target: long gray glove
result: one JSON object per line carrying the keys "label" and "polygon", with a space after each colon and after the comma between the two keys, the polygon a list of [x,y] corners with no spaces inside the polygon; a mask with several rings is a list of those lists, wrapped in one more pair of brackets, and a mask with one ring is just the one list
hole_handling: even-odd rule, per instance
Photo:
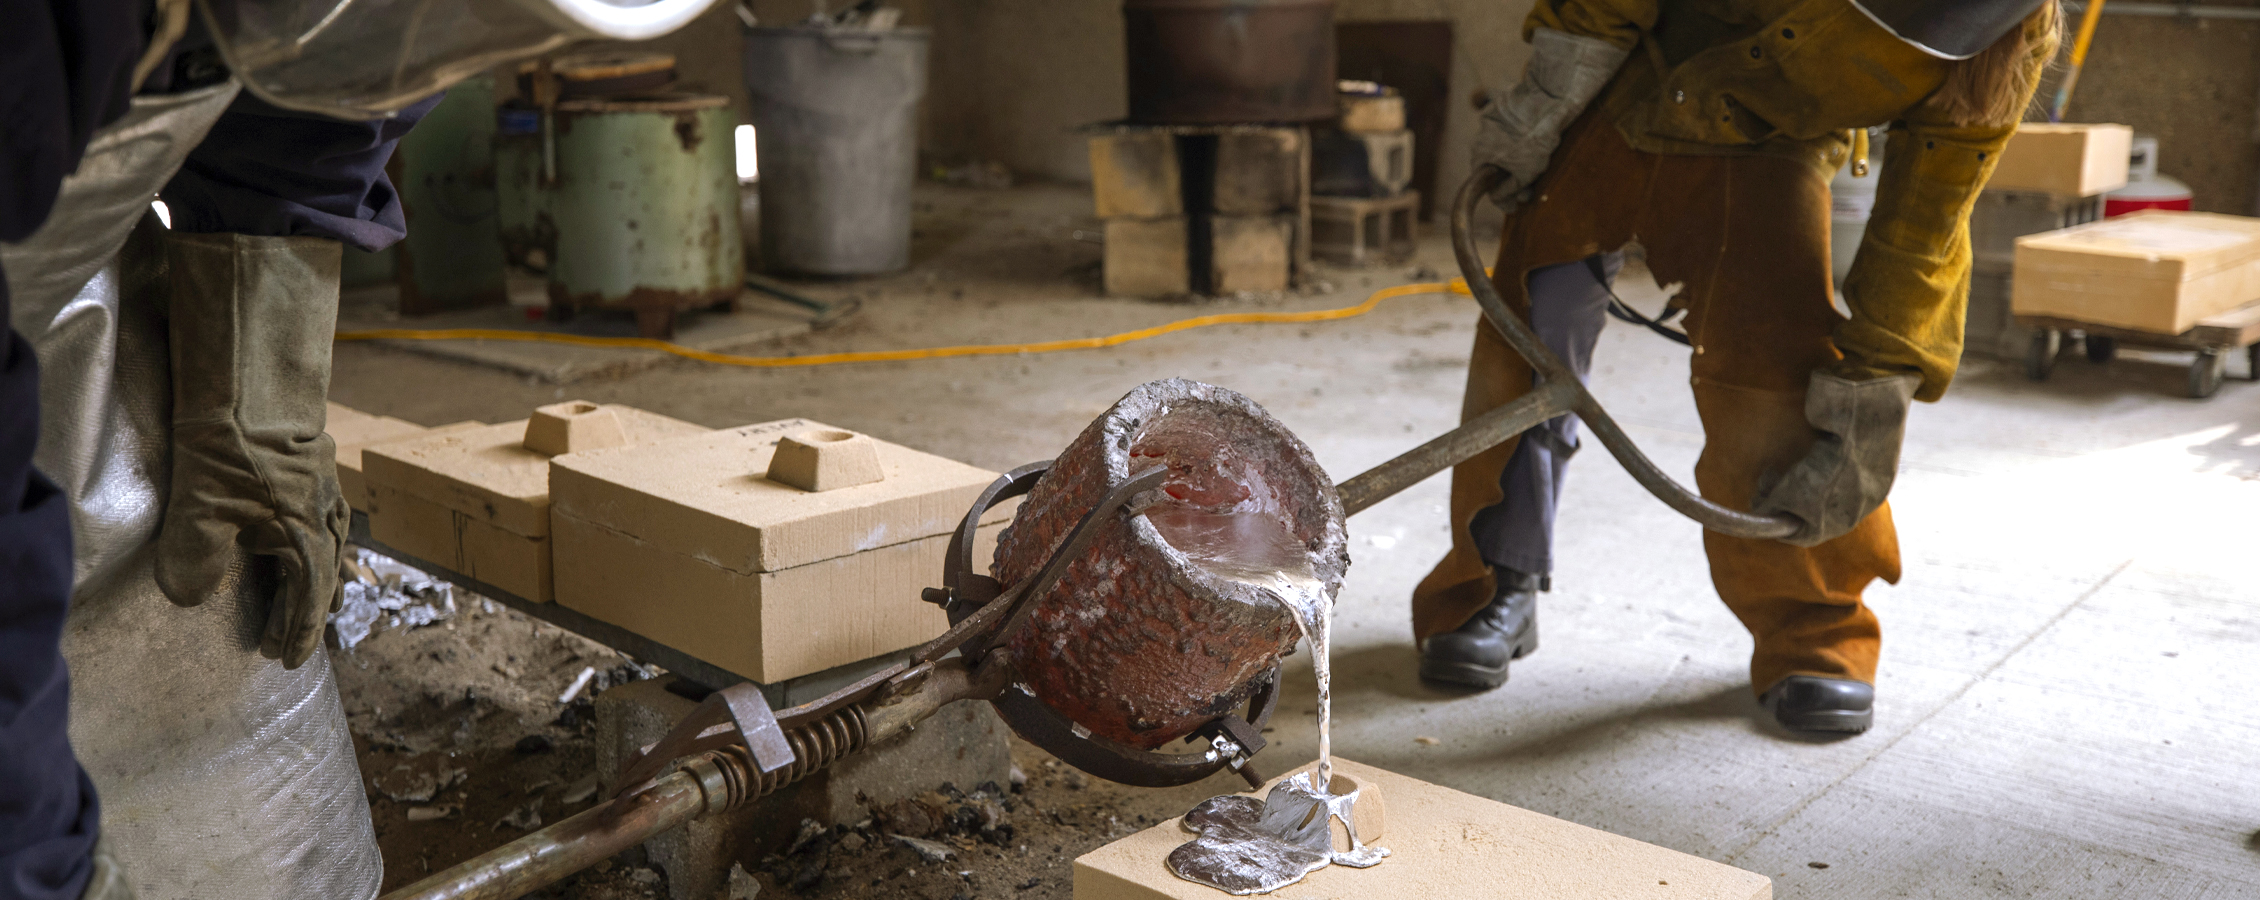
{"label": "long gray glove", "polygon": [[1913,373],[1855,382],[1817,371],[1811,377],[1806,402],[1807,420],[1820,434],[1811,450],[1770,486],[1762,486],[1752,511],[1762,514],[1789,513],[1805,525],[1783,541],[1801,547],[1812,547],[1847,533],[1883,503],[1894,483],[1908,412],[1921,378]]}
{"label": "long gray glove", "polygon": [[341,566],[350,513],[336,481],[334,443],[323,431],[342,254],[340,243],[323,238],[175,233],[165,237],[170,286],[170,338],[173,380],[173,443],[170,491],[158,541],[157,582],[175,604],[196,606],[222,588],[237,546],[275,562],[280,575],[260,643],[261,654],[295,668],[307,660],[320,642],[326,619],[342,599]]}
{"label": "long gray glove", "polygon": [[1628,52],[1602,40],[1540,27],[1532,35],[1533,54],[1522,80],[1486,106],[1472,156],[1475,169],[1494,164],[1511,175],[1490,196],[1501,208],[1511,212],[1547,167],[1564,131],[1609,82],[1628,57]]}

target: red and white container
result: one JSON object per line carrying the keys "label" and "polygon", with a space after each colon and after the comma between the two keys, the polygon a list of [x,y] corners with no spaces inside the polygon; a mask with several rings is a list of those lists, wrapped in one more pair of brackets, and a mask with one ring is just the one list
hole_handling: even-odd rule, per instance
{"label": "red and white container", "polygon": [[2187,185],[2171,176],[2162,175],[2157,172],[2158,138],[2151,136],[2136,136],[2132,143],[2128,182],[2123,188],[2109,192],[2105,197],[2104,218],[2112,218],[2147,209],[2187,211],[2192,209],[2193,194]]}

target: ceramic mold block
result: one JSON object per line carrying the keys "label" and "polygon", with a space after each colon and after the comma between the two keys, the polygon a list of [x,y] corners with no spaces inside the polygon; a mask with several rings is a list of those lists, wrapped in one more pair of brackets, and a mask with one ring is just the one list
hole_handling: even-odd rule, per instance
{"label": "ceramic mold block", "polygon": [[811,492],[828,491],[876,482],[883,479],[876,443],[870,437],[843,431],[812,430],[780,439],[766,477]]}
{"label": "ceramic mold block", "polygon": [[[536,446],[562,447],[586,433],[602,446],[617,437],[631,446],[706,432],[704,427],[628,407],[575,401],[541,408],[535,418],[372,446],[363,455],[371,535],[376,541],[524,599],[546,602],[552,599],[549,472],[552,455],[526,447],[530,431]],[[583,432],[574,431],[574,421],[584,419]]]}
{"label": "ceramic mold block", "polygon": [[2016,239],[2011,304],[2016,315],[2043,316],[2169,335],[2182,334],[2203,319],[2260,300],[2260,219],[2207,213],[2150,210]]}
{"label": "ceramic mold block", "polygon": [[2069,197],[2085,197],[2116,190],[2128,182],[2133,133],[2129,126],[2117,124],[2023,123],[2001,152],[1996,168],[1986,184],[1987,190],[2044,192]]}
{"label": "ceramic mold block", "polygon": [[[949,535],[995,473],[808,420],[794,419],[719,431],[636,447],[573,454],[552,460],[551,485],[558,602],[762,683],[778,682],[913,646],[947,630],[944,613],[921,599],[922,588],[939,585]],[[781,444],[790,439],[816,445],[867,442],[878,462],[879,480],[816,492],[774,479],[790,474],[772,470]],[[994,533],[1010,515],[1009,503],[986,516],[974,557],[984,568],[993,554]]]}
{"label": "ceramic mold block", "polygon": [[335,446],[336,469],[341,492],[352,508],[366,512],[367,490],[362,470],[362,455],[368,447],[418,438],[430,434],[482,427],[484,423],[462,422],[431,428],[391,417],[372,415],[332,402],[327,404],[326,432],[332,439]]}
{"label": "ceramic mold block", "polygon": [[[1329,866],[1267,896],[1279,900],[1356,897],[1368,900],[1555,900],[1566,897],[1626,900],[1769,900],[1772,882],[1762,875],[1503,804],[1335,757],[1336,773],[1379,786],[1387,799],[1386,827],[1375,843],[1393,854],[1371,869]],[[1179,879],[1164,865],[1166,854],[1193,838],[1174,818],[1077,858],[1073,872],[1073,897],[1078,900],[1211,900],[1229,896],[1213,887]]]}

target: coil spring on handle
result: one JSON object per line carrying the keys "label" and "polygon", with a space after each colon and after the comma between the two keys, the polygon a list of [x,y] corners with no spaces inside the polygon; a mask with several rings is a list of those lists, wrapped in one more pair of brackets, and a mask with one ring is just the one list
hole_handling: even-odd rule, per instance
{"label": "coil spring on handle", "polygon": [[867,728],[863,709],[851,705],[812,723],[786,730],[785,737],[795,756],[794,762],[773,772],[759,773],[745,746],[734,746],[725,751],[736,765],[722,766],[732,809],[781,789],[863,748],[867,741]]}

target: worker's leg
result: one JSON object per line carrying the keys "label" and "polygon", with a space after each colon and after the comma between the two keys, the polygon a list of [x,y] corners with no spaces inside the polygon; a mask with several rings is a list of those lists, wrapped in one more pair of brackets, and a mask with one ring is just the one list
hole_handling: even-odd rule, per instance
{"label": "worker's leg", "polygon": [[[1425,680],[1486,690],[1506,681],[1509,663],[1536,650],[1538,645],[1537,596],[1547,588],[1552,566],[1552,532],[1562,476],[1577,445],[1575,416],[1562,415],[1523,433],[1496,478],[1497,501],[1473,513],[1466,532],[1491,577],[1491,589],[1482,607],[1451,630],[1429,636],[1422,646],[1420,673]],[[1531,271],[1527,280],[1531,328],[1542,343],[1584,380],[1597,337],[1605,323],[1610,281],[1622,263],[1619,254],[1606,254],[1583,261],[1553,265]],[[1479,334],[1498,346],[1483,354],[1484,365],[1530,368],[1530,362],[1507,350],[1488,322],[1478,325]]]}
{"label": "worker's leg", "polygon": [[[66,497],[32,466],[38,434],[38,367],[30,344],[10,329],[0,344],[0,896],[33,900],[77,900],[95,867],[90,856],[97,838],[98,812],[94,788],[75,757],[68,738],[69,678],[59,644],[72,589],[71,530]],[[8,309],[6,284],[0,280],[0,318]]]}
{"label": "worker's leg", "polygon": [[[1567,130],[1552,167],[1538,185],[1538,198],[1509,218],[1491,280],[1508,307],[1530,321],[1531,290],[1560,287],[1567,299],[1541,317],[1563,343],[1554,349],[1576,365],[1590,354],[1591,336],[1580,339],[1575,322],[1596,321],[1592,305],[1598,300],[1590,274],[1580,279],[1581,260],[1620,249],[1632,240],[1634,218],[1644,204],[1654,157],[1631,150],[1611,123],[1590,112]],[[1452,549],[1413,591],[1413,629],[1420,641],[1461,627],[1491,604],[1499,588],[1485,544],[1476,537],[1475,519],[1507,498],[1501,478],[1525,441],[1516,438],[1478,454],[1453,468],[1450,510]],[[1463,398],[1461,422],[1470,421],[1529,392],[1533,381],[1532,368],[1492,327],[1479,318]],[[1554,497],[1556,459],[1545,458],[1514,480],[1529,490],[1531,502],[1509,503],[1505,516],[1539,509],[1536,499]],[[1490,548],[1504,554],[1519,552],[1506,519],[1495,519],[1501,544]],[[1533,276],[1560,263],[1567,267],[1534,282]],[[1550,484],[1536,484],[1541,470]],[[1548,529],[1522,528],[1525,535]]]}
{"label": "worker's leg", "polygon": [[[1573,414],[1557,417],[1524,434],[1500,477],[1501,501],[1476,513],[1469,528],[1485,562],[1544,580],[1552,573],[1552,532],[1565,469],[1579,445],[1577,417]],[[1607,319],[1610,285],[1597,279],[1594,262],[1610,283],[1622,267],[1622,253],[1607,253],[1595,260],[1553,265],[1533,271],[1528,277],[1532,329],[1541,342],[1585,381],[1589,375],[1594,347]]]}
{"label": "worker's leg", "polygon": [[[1702,496],[1734,509],[1747,509],[1765,477],[1780,473],[1805,453],[1815,438],[1803,412],[1809,374],[1838,358],[1829,336],[1841,318],[1832,305],[1827,243],[1829,206],[1825,177],[1818,167],[1784,157],[1752,156],[1705,164],[1726,169],[1710,177],[1719,217],[1703,254],[1686,252],[1684,243],[1670,253],[1671,272],[1659,266],[1658,279],[1688,281],[1690,333],[1694,340],[1691,385],[1707,438],[1695,475]],[[1887,505],[1839,539],[1811,548],[1705,532],[1714,587],[1753,636],[1752,688],[1761,694],[1794,674],[1873,684],[1880,645],[1880,624],[1860,598],[1865,587],[1877,578],[1895,581],[1900,573],[1896,539]]]}

